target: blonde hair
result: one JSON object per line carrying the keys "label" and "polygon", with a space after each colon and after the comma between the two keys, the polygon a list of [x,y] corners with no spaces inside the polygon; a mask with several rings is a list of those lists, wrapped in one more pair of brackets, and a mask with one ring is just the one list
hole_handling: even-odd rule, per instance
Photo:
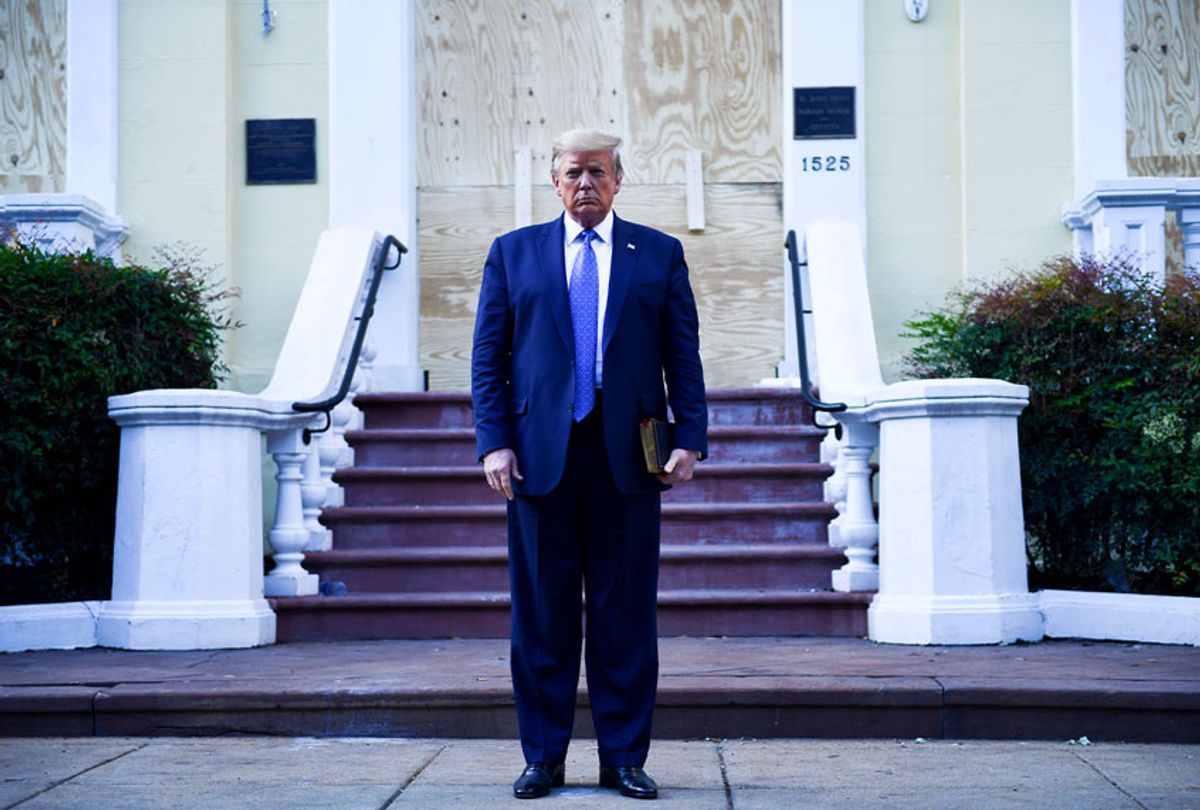
{"label": "blonde hair", "polygon": [[622,142],[621,138],[593,129],[578,128],[569,130],[559,135],[553,142],[551,171],[552,177],[557,175],[561,157],[564,153],[594,151],[607,151],[611,156],[614,174],[618,182],[624,177],[619,148]]}

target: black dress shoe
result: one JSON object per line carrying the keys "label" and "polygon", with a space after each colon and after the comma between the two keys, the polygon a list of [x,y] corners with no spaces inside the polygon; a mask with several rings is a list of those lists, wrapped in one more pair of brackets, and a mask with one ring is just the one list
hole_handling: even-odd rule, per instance
{"label": "black dress shoe", "polygon": [[599,780],[601,787],[619,789],[622,795],[629,797],[643,799],[656,799],[658,794],[656,782],[640,767],[616,766],[601,766]]}
{"label": "black dress shoe", "polygon": [[513,785],[513,793],[516,798],[527,799],[539,798],[548,795],[552,787],[561,787],[564,783],[564,765],[560,763],[554,764],[530,763],[525,768],[520,776]]}

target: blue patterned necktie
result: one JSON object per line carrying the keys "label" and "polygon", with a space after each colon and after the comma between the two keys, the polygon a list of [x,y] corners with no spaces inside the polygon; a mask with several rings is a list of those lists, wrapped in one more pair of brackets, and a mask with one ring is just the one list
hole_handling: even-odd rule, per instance
{"label": "blue patterned necktie", "polygon": [[597,259],[591,242],[598,237],[593,229],[584,229],[575,240],[584,242],[576,256],[571,276],[569,295],[575,346],[575,377],[576,381],[573,417],[576,422],[582,421],[593,409],[595,400],[595,369],[598,323],[598,308],[599,286]]}

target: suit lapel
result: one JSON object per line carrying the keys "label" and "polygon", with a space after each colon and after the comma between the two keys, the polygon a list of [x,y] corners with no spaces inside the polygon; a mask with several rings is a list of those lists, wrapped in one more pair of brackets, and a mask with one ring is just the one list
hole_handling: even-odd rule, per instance
{"label": "suit lapel", "polygon": [[538,257],[542,272],[548,279],[547,287],[550,293],[550,304],[555,322],[568,352],[574,353],[574,343],[573,330],[569,308],[569,301],[564,260],[563,229],[561,216],[552,222],[546,223],[539,236]]}
{"label": "suit lapel", "polygon": [[603,352],[607,349],[619,318],[621,309],[638,261],[636,240],[632,236],[633,230],[622,220],[614,215],[612,254],[607,304],[603,332]]}

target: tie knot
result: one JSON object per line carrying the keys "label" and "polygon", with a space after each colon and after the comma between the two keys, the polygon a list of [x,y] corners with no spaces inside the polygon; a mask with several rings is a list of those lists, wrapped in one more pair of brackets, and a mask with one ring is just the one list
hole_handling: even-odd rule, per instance
{"label": "tie knot", "polygon": [[582,241],[586,246],[598,238],[598,234],[591,228],[586,228],[580,232],[578,239]]}

